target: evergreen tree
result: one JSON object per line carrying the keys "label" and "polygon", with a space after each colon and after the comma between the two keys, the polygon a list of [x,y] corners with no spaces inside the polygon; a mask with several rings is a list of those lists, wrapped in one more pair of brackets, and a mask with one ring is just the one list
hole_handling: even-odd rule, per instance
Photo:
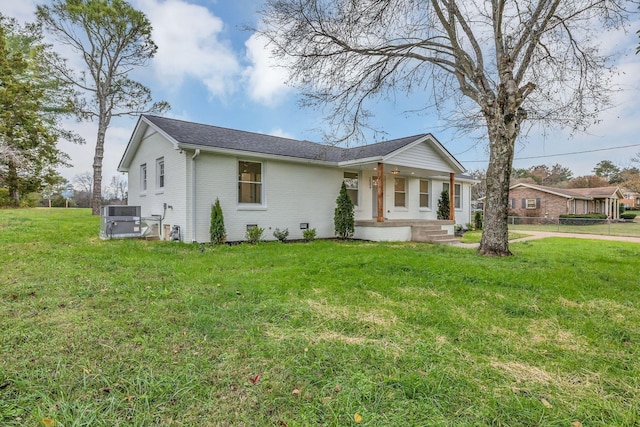
{"label": "evergreen tree", "polygon": [[438,202],[437,218],[440,220],[448,220],[450,215],[450,209],[449,192],[445,189],[441,194],[440,198]]}
{"label": "evergreen tree", "polygon": [[[78,118],[97,120],[97,133],[93,169],[92,212],[95,216],[100,213],[102,182],[102,166],[105,148],[106,133],[113,117],[136,116],[143,113],[162,113],[170,107],[166,102],[152,103],[151,90],[140,83],[129,78],[131,71],[138,67],[145,66],[158,50],[151,37],[152,26],[144,13],[135,9],[126,0],[54,0],[48,4],[37,7],[38,22],[61,43],[72,47],[86,65],[86,69],[76,73],[67,70],[63,73],[67,83],[75,86],[87,96],[77,100],[75,107]],[[59,70],[66,69],[64,61],[52,61],[51,66]]]}
{"label": "evergreen tree", "polygon": [[226,240],[226,230],[225,228],[223,214],[220,203],[217,197],[216,200],[211,209],[210,235],[211,243],[214,244],[223,244]]}
{"label": "evergreen tree", "polygon": [[343,181],[338,198],[336,200],[336,207],[334,213],[334,227],[336,236],[342,239],[346,239],[352,237],[354,232],[354,206],[352,201],[347,192],[345,183]]}
{"label": "evergreen tree", "polygon": [[10,203],[15,206],[20,206],[21,195],[33,192],[38,192],[45,186],[54,183],[60,178],[55,167],[68,165],[68,156],[59,150],[55,144],[61,137],[80,143],[80,138],[60,128],[59,123],[60,114],[70,113],[67,104],[68,88],[58,80],[56,74],[45,67],[46,61],[55,55],[43,41],[39,26],[32,25],[20,27],[15,20],[0,15],[0,185],[8,190]]}

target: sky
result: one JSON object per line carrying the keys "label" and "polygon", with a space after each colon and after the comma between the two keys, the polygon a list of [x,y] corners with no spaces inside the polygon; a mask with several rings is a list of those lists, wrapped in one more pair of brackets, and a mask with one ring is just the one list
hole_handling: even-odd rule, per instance
{"label": "sky", "polygon": [[[258,11],[264,0],[129,0],[134,7],[145,12],[153,27],[153,38],[159,50],[147,67],[134,70],[130,77],[150,87],[155,101],[166,100],[172,107],[166,116],[195,122],[316,142],[323,142],[323,112],[299,107],[299,92],[285,84],[286,72],[281,68],[273,67],[269,52],[264,45],[247,27],[255,27],[259,19]],[[545,132],[534,127],[516,143],[514,167],[523,168],[543,164],[551,165],[558,163],[570,169],[574,176],[590,175],[597,162],[608,159],[621,167],[633,166],[631,160],[640,150],[640,55],[634,55],[639,39],[634,32],[620,33],[602,33],[601,38],[605,49],[621,53],[615,83],[620,90],[613,98],[614,107],[601,114],[599,123],[589,128],[588,133],[572,136],[566,131]],[[411,114],[423,93],[407,98],[400,97],[375,104],[373,124],[386,132],[385,140],[430,132],[469,170],[486,169],[488,156],[485,145],[470,137],[460,137],[433,113]],[[76,131],[86,139],[87,145],[79,146],[63,141],[58,146],[71,157],[72,167],[59,170],[61,175],[71,181],[78,173],[91,172],[97,131],[97,122],[80,122],[70,119],[64,122],[65,127]],[[136,124],[137,118],[115,118],[106,135],[103,182],[109,182],[117,173],[117,166]],[[0,0],[0,13],[16,18],[21,23],[35,21],[35,6],[47,0]],[[73,52],[62,52],[69,60],[74,61]],[[632,29],[640,28],[640,21]]]}

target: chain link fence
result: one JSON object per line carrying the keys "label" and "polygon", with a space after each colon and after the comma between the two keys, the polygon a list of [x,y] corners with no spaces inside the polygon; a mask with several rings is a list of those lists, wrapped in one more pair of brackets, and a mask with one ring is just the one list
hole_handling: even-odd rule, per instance
{"label": "chain link fence", "polygon": [[606,235],[621,236],[640,237],[640,223],[633,220],[618,219],[620,220],[603,219],[581,218],[528,217],[510,216],[508,219],[509,229],[515,231],[542,231],[572,233]]}

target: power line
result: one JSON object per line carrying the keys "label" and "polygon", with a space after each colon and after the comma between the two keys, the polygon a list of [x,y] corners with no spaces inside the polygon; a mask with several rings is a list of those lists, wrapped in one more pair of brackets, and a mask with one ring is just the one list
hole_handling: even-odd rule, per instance
{"label": "power line", "polygon": [[[640,146],[640,144],[632,144],[628,145],[615,147],[603,148],[590,150],[578,151],[565,153],[544,155],[520,157],[514,158],[514,160],[523,160],[545,158],[562,156],[571,155],[582,154],[596,152],[627,148]],[[460,161],[463,163],[484,163],[488,162],[488,158],[487,160],[478,160]]]}

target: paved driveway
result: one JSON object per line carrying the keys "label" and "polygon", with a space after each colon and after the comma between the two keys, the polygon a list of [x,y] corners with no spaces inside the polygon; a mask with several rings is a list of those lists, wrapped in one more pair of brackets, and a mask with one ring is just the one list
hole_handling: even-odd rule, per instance
{"label": "paved driveway", "polygon": [[[640,243],[640,238],[638,237],[615,236],[607,235],[595,235],[591,234],[569,233],[553,232],[531,231],[527,231],[529,230],[520,232],[523,234],[528,234],[528,236],[517,239],[511,240],[510,243],[541,239],[550,237],[571,238],[598,240],[618,241]],[[456,246],[475,248],[479,247],[479,243],[458,243]]]}

